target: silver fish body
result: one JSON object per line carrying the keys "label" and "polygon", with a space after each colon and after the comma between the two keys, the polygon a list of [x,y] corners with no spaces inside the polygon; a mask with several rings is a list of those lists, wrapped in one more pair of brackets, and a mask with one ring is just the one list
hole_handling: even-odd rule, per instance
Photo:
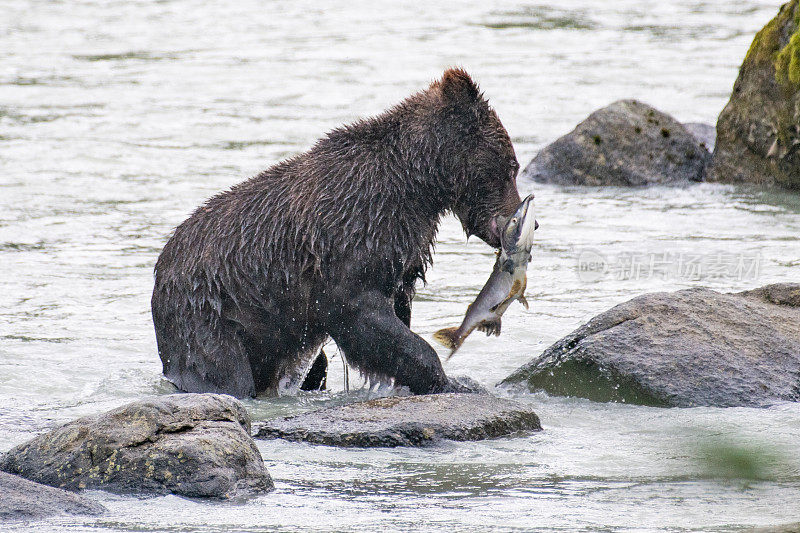
{"label": "silver fish body", "polygon": [[533,195],[529,195],[520,205],[512,217],[507,221],[501,234],[501,249],[498,254],[491,274],[474,301],[469,306],[460,326],[438,330],[433,336],[436,341],[451,349],[448,359],[455,353],[472,331],[477,329],[489,335],[499,335],[501,330],[501,317],[513,301],[519,300],[527,309],[528,305],[524,295],[527,284],[526,273],[532,247],[534,230],[538,227],[534,214]]}

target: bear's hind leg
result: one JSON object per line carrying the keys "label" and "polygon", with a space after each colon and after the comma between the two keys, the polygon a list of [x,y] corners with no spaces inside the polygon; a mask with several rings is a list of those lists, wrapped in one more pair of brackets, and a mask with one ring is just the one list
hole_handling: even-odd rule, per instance
{"label": "bear's hind leg", "polygon": [[228,394],[239,398],[255,396],[255,386],[245,347],[236,331],[235,324],[219,320],[213,325],[195,313],[189,312],[182,315],[178,321],[175,316],[164,317],[158,313],[154,313],[154,321],[159,354],[162,360],[164,376],[182,391],[202,393],[208,392]]}
{"label": "bear's hind leg", "polygon": [[[266,321],[274,327],[268,328],[261,326],[249,332],[242,331],[241,335],[248,357],[257,394],[265,393],[271,395],[294,393],[301,388],[308,373],[312,372],[315,365],[317,373],[323,372],[316,388],[302,390],[318,390],[326,375],[327,359],[320,349],[328,335],[307,326],[291,332],[292,323],[280,323],[274,319]],[[324,360],[325,367],[320,368],[320,359]]]}

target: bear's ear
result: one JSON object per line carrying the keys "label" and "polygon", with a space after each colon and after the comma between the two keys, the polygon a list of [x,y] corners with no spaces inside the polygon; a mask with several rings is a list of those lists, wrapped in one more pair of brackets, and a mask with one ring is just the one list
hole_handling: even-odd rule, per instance
{"label": "bear's ear", "polygon": [[446,100],[453,101],[458,101],[467,103],[471,103],[479,99],[480,93],[478,86],[465,71],[459,68],[450,68],[444,72],[443,76],[439,84],[443,96]]}

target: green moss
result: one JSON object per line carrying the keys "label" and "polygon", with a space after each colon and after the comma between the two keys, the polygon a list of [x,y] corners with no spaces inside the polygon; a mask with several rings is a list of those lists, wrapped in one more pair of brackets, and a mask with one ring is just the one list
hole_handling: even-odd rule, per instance
{"label": "green moss", "polygon": [[766,59],[765,54],[768,58],[778,48],[779,40],[779,23],[780,14],[773,19],[761,30],[757,33],[752,42],[745,57],[745,63],[749,60],[758,61]]}
{"label": "green moss", "polygon": [[800,86],[800,31],[796,31],[792,36],[788,44],[778,52],[775,62],[776,74],[776,80],[781,84],[785,86],[789,85]]}
{"label": "green moss", "polygon": [[[776,81],[783,86],[800,86],[800,9],[798,9],[798,0],[793,0],[783,6],[777,15],[758,32],[751,44],[745,58],[745,64],[770,61],[774,64]],[[786,25],[794,23],[794,32],[786,46],[780,48],[782,32]]]}
{"label": "green moss", "polygon": [[[774,19],[761,32],[771,28],[771,45],[766,51],[772,52],[776,80],[780,85],[793,90],[800,88],[800,8],[798,8],[798,0],[794,0],[785,6]],[[782,29],[793,23],[793,32],[787,44],[782,48],[778,49],[780,45],[779,40]],[[794,14],[790,22],[789,18],[792,13]]]}

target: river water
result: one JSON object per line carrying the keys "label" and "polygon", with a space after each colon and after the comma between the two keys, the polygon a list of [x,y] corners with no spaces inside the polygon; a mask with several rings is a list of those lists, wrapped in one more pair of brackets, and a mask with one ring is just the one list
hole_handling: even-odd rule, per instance
{"label": "river water", "polygon": [[[377,113],[430,82],[449,65],[463,65],[479,82],[508,129],[523,167],[540,147],[566,132],[592,111],[619,98],[637,97],[683,120],[714,123],[727,98],[753,34],[775,14],[780,2],[763,0],[642,0],[537,2],[345,2],[69,1],[3,0],[0,31],[0,452],[44,429],[144,397],[172,391],[161,377],[149,310],[153,263],[171,230],[207,197],[310,145],[325,131],[361,116]],[[446,444],[424,449],[345,450],[276,441],[258,443],[277,490],[244,503],[208,503],[173,497],[140,498],[91,493],[111,510],[105,516],[59,518],[24,526],[34,530],[100,531],[431,530],[655,531],[692,530],[728,531],[800,520],[800,404],[785,404],[766,409],[663,409],[501,391],[536,406],[544,432],[487,442]],[[501,338],[472,337],[445,368],[491,386],[593,315],[643,292],[705,286],[729,292],[797,278],[800,261],[800,195],[707,183],[678,188],[620,189],[564,188],[519,182],[522,195],[535,190],[540,227],[529,273],[529,312],[516,304],[506,313]],[[443,222],[434,265],[416,299],[412,327],[429,341],[434,330],[456,324],[492,268],[493,254],[483,242],[465,240],[455,219]],[[255,420],[344,401],[342,362],[332,349],[330,393],[246,402]],[[351,397],[367,396],[357,373],[351,373]],[[605,272],[579,269],[600,262]]]}

